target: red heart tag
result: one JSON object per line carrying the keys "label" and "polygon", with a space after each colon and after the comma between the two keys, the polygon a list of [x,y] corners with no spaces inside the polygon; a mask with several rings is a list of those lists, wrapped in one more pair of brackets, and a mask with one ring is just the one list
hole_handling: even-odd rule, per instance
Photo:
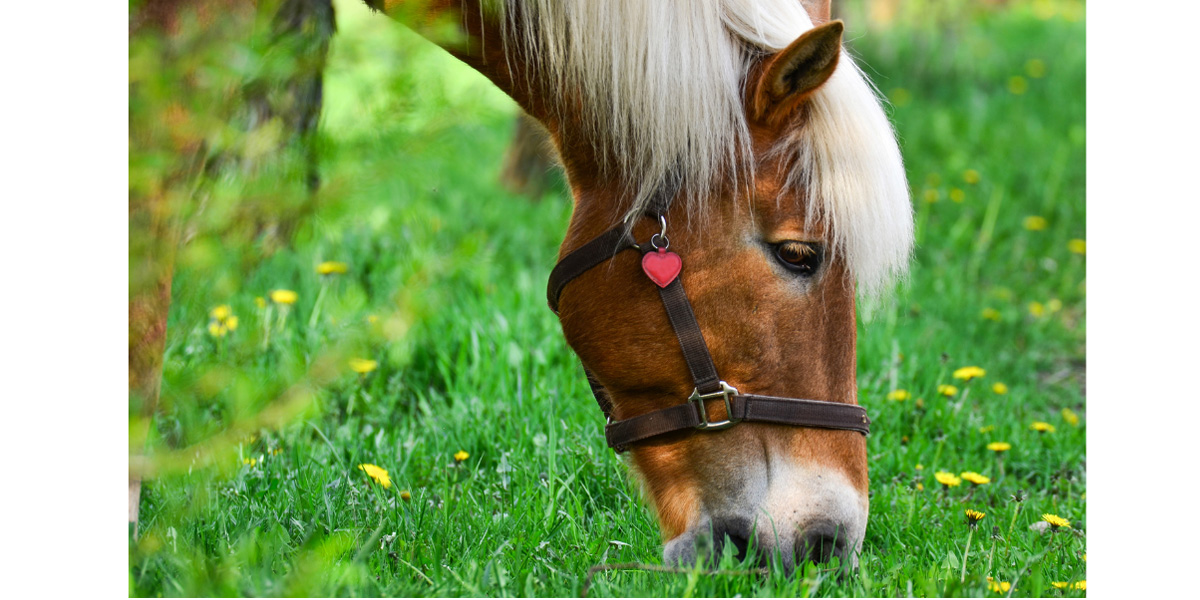
{"label": "red heart tag", "polygon": [[656,253],[646,253],[642,259],[642,268],[649,278],[661,288],[665,288],[678,277],[682,268],[682,261],[680,256],[673,252],[669,252],[664,248],[658,248]]}

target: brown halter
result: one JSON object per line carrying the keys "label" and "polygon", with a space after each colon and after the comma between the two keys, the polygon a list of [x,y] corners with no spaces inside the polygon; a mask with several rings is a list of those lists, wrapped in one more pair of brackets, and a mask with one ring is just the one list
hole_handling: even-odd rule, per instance
{"label": "brown halter", "polygon": [[[667,250],[666,219],[659,213],[663,231],[640,245],[632,237],[627,224],[621,223],[568,254],[559,261],[550,274],[547,293],[549,307],[557,314],[559,297],[567,284],[587,271],[613,258],[625,250],[638,249],[643,256],[643,269],[656,285],[696,386],[687,402],[620,421],[613,421],[613,407],[606,391],[585,365],[584,369],[595,397],[606,418],[605,435],[608,445],[618,452],[624,452],[631,445],[662,434],[691,429],[706,431],[725,429],[743,421],[829,429],[852,430],[868,435],[870,421],[864,408],[856,405],[825,401],[743,394],[720,379],[679,276],[683,260]],[[724,419],[713,420],[707,402],[722,399],[725,412]]]}

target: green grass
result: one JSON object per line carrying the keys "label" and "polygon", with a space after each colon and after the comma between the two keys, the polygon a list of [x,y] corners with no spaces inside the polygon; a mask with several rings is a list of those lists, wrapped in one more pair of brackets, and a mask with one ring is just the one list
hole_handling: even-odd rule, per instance
{"label": "green grass", "polygon": [[[603,443],[600,413],[544,299],[544,284],[570,213],[563,190],[536,203],[504,193],[495,183],[515,107],[484,80],[402,27],[343,6],[327,81],[321,209],[299,229],[293,247],[274,252],[201,232],[182,253],[174,287],[160,409],[150,440],[154,455],[172,459],[143,490],[141,537],[129,547],[131,595],[577,596],[588,567],[601,562],[660,561],[658,528],[622,463]],[[871,515],[858,574],[843,578],[820,568],[787,578],[620,572],[599,575],[592,594],[623,596],[990,596],[985,577],[1016,584],[1014,596],[1062,595],[1049,582],[1085,580],[1085,258],[1068,250],[1068,240],[1084,237],[1084,25],[1018,8],[932,29],[898,28],[852,37],[852,46],[893,106],[916,206],[918,245],[910,279],[891,300],[861,318],[858,347],[860,400],[874,420],[869,441]],[[972,493],[964,487],[938,491],[933,472],[977,470],[994,480]],[[229,303],[240,326],[219,341],[208,334],[209,310]],[[279,308],[258,308],[254,299],[280,287],[300,296],[282,320]],[[963,584],[959,580],[966,541],[965,507],[988,513],[973,537]],[[1071,518],[1074,530],[1042,535],[1029,530],[1044,512]],[[375,358],[380,368],[362,377],[342,367],[349,356]],[[954,368],[979,364],[988,375],[967,385],[951,379]],[[367,462],[387,469],[393,485],[385,490],[356,467]],[[349,273],[322,278],[313,267],[324,259],[348,262]],[[988,441],[1010,441],[1002,476]],[[937,386],[950,382],[962,388],[953,398],[938,395]],[[1045,230],[1024,229],[1026,216],[1045,217]],[[1055,433],[1034,433],[1031,421],[1051,422]],[[912,392],[905,402],[885,399],[894,388]],[[221,182],[214,193],[241,191],[235,180]],[[1032,59],[1043,61],[1045,77],[1030,77]],[[1024,93],[1009,91],[1013,76],[1023,76]],[[1066,421],[1063,408],[1078,414],[1077,426]]]}

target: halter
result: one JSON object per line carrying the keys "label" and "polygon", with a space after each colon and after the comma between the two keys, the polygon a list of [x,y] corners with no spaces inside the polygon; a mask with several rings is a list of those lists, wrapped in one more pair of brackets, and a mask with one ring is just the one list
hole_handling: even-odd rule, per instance
{"label": "halter", "polygon": [[[665,216],[659,213],[662,230],[640,245],[633,238],[626,223],[619,224],[566,255],[553,269],[549,278],[547,294],[549,307],[557,316],[559,298],[565,286],[580,275],[628,250],[641,251],[643,271],[658,287],[666,312],[694,381],[694,389],[686,402],[627,419],[614,421],[612,403],[606,390],[584,364],[584,370],[593,393],[606,418],[605,437],[608,445],[618,452],[624,452],[629,446],[657,436],[684,430],[711,431],[725,429],[744,421],[838,430],[852,430],[867,436],[870,422],[863,407],[838,402],[744,394],[720,379],[692,308],[681,282],[682,259],[668,248]],[[719,400],[724,406],[724,416],[714,415],[707,404]]]}

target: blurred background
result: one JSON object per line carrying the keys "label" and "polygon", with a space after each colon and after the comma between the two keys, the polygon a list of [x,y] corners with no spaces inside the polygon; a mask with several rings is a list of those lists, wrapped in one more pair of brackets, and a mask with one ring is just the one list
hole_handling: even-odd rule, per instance
{"label": "blurred background", "polygon": [[[601,420],[576,362],[544,302],[544,286],[570,215],[570,196],[536,127],[522,120],[516,105],[485,79],[422,37],[356,1],[147,1],[130,2],[130,429],[131,531],[129,554],[130,595],[575,595],[588,566],[607,560],[658,561],[658,528],[622,464],[604,445]],[[1044,541],[1005,539],[1007,557],[960,583],[929,568],[947,561],[943,523],[915,515],[958,514],[963,504],[933,494],[932,469],[992,468],[994,483],[979,501],[1028,526],[1012,498],[1076,515],[1076,530],[1085,530],[1085,5],[1070,0],[834,0],[834,16],[846,20],[846,44],[886,99],[903,148],[917,220],[917,250],[911,276],[891,300],[860,316],[859,399],[871,414],[872,523],[864,550],[867,579],[705,582],[628,575],[599,592],[618,595],[743,594],[983,594],[994,577],[1023,573],[1032,595],[1059,578],[1084,578],[1080,536],[1029,572],[1030,557],[1047,557]],[[988,370],[970,393],[950,373],[970,363]],[[984,444],[998,439],[1015,445],[1001,472]],[[1029,428],[1035,420],[1057,428],[1051,436]],[[938,388],[955,382],[965,390],[946,396]]]}

